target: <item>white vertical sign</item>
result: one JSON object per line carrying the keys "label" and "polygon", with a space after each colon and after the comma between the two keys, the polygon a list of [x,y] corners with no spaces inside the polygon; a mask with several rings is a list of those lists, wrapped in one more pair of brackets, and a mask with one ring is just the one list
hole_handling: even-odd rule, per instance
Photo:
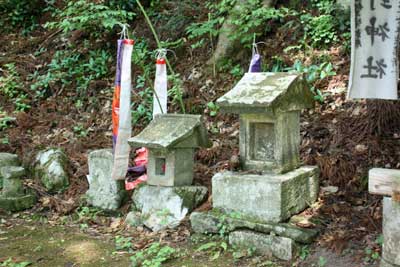
{"label": "white vertical sign", "polygon": [[399,46],[400,28],[400,0],[352,0],[352,44],[351,69],[349,85],[348,98],[352,99],[363,98],[388,99],[398,99],[397,87],[397,83],[399,75],[397,51]]}

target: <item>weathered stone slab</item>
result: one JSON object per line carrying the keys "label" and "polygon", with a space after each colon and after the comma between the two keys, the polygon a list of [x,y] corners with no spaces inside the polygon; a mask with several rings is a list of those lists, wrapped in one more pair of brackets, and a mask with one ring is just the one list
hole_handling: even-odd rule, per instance
{"label": "weathered stone slab", "polygon": [[51,148],[46,150],[41,151],[37,154],[35,163],[34,167],[35,177],[39,178],[45,188],[51,193],[57,193],[62,191],[66,189],[69,184],[69,180],[68,175],[66,171],[66,165],[68,160],[64,152],[60,149],[55,149]]}
{"label": "weathered stone slab", "polygon": [[90,152],[88,157],[89,173],[88,177],[89,189],[86,193],[88,203],[93,206],[106,210],[117,210],[121,205],[126,193],[124,186],[124,181],[118,180],[113,180],[111,176],[113,165],[113,155],[111,149],[103,149]]}
{"label": "weathered stone slab", "polygon": [[204,201],[207,195],[207,188],[200,186],[165,187],[160,187],[148,185],[144,185],[135,190],[132,197],[134,208],[141,213],[144,225],[148,227],[154,231],[158,231],[167,228],[172,228],[177,227],[187,214]]}
{"label": "weathered stone slab", "polygon": [[308,229],[300,228],[288,223],[265,223],[247,219],[239,214],[233,214],[233,215],[221,213],[220,211],[211,211],[209,212],[193,212],[190,217],[192,228],[195,232],[204,234],[211,233],[219,233],[222,224],[224,226],[224,230],[229,232],[242,229],[245,229],[267,234],[272,233],[283,237],[287,237],[301,243],[311,243],[318,233],[318,230],[314,229]]}
{"label": "weathered stone slab", "polygon": [[263,254],[269,254],[274,256],[282,260],[291,260],[295,255],[295,242],[289,238],[253,232],[251,231],[235,231],[229,234],[229,243],[232,245],[247,248],[255,248],[256,253]]}
{"label": "weathered stone slab", "polygon": [[265,222],[279,222],[283,221],[305,209],[311,203],[317,199],[319,186],[319,172],[317,167],[311,166],[305,166],[284,174],[267,174],[261,175],[245,174],[229,172],[218,173],[212,178],[213,198],[213,207],[229,212],[237,212],[249,218],[253,218],[258,221]]}
{"label": "weathered stone slab", "polygon": [[392,198],[386,197],[383,200],[383,235],[384,239],[382,257],[386,262],[395,265],[400,265],[400,203],[392,201]]}

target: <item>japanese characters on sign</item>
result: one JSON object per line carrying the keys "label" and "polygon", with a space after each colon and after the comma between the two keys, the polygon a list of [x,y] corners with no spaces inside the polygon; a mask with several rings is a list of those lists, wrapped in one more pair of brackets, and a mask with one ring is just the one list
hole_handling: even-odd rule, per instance
{"label": "japanese characters on sign", "polygon": [[360,98],[398,99],[397,88],[397,82],[399,77],[398,66],[398,57],[397,53],[398,49],[400,34],[400,1],[396,0],[353,0],[352,5],[352,58],[348,97],[349,99]]}

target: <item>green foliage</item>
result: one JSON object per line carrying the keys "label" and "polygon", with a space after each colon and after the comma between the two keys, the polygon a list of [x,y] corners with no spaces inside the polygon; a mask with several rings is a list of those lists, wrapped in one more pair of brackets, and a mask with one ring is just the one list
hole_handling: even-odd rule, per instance
{"label": "green foliage", "polygon": [[301,247],[298,253],[299,253],[299,256],[301,260],[305,260],[310,254],[310,250],[309,246],[308,246],[304,245],[306,246],[301,246]]}
{"label": "green foliage", "polygon": [[0,262],[0,266],[5,267],[24,267],[28,266],[32,264],[32,262],[26,262],[28,261],[21,262],[17,262],[13,261],[13,259],[12,258],[8,258],[8,259],[2,262]]}
{"label": "green foliage", "polygon": [[151,246],[144,250],[137,252],[130,258],[132,263],[132,267],[160,267],[164,263],[173,258],[177,250],[169,246],[164,246],[157,242],[154,242]]}
{"label": "green foliage", "polygon": [[124,10],[113,10],[108,6],[83,0],[77,0],[75,1],[68,1],[68,6],[64,9],[56,12],[56,21],[45,23],[45,27],[52,29],[59,29],[66,33],[77,30],[81,30],[90,33],[94,36],[100,36],[101,31],[108,31],[113,29],[117,24],[124,23],[133,18],[135,14]]}
{"label": "green foliage", "polygon": [[255,32],[257,36],[270,32],[272,30],[271,23],[276,22],[282,23],[287,16],[295,14],[293,11],[286,8],[278,8],[280,9],[263,7],[260,0],[251,0],[246,2],[240,9],[234,10],[233,14],[235,18],[232,22],[237,28],[234,33],[230,38],[237,40],[241,40],[239,41],[247,47],[249,47],[252,43]]}
{"label": "green foliage", "polygon": [[215,117],[218,113],[220,109],[220,108],[217,104],[213,102],[209,102],[208,104],[207,102],[207,107],[209,111],[209,113],[211,117]]}
{"label": "green foliage", "polygon": [[16,29],[23,28],[23,34],[26,34],[35,29],[38,25],[38,19],[42,12],[43,2],[53,2],[51,1],[29,0],[4,0],[0,2],[0,26],[3,30],[10,31],[15,31]]}
{"label": "green foliage", "polygon": [[133,252],[132,247],[132,237],[116,236],[115,238],[115,242],[116,250],[123,251]]}
{"label": "green foliage", "polygon": [[311,86],[311,90],[314,95],[314,99],[322,103],[325,101],[326,94],[322,93],[320,89],[318,89],[315,85],[323,80],[328,77],[336,75],[336,73],[333,68],[333,65],[329,62],[324,62],[319,65],[313,65],[307,66],[303,65],[301,61],[297,60],[292,67],[285,69],[291,71],[295,71],[299,73],[304,73],[307,81]]}
{"label": "green foliage", "polygon": [[214,261],[214,260],[218,259],[221,254],[221,253],[226,251],[228,247],[227,243],[224,241],[220,242],[209,242],[202,245],[198,248],[197,247],[196,251],[206,251],[210,252],[210,261]]}
{"label": "green foliage", "polygon": [[318,267],[325,267],[327,263],[327,259],[321,256],[320,255],[318,262]]}
{"label": "green foliage", "polygon": [[[50,95],[60,89],[68,86],[76,88],[77,97],[81,97],[86,94],[91,82],[95,80],[99,80],[108,77],[109,73],[109,65],[112,61],[112,57],[110,53],[105,50],[91,50],[86,54],[82,54],[77,51],[71,50],[59,50],[54,54],[51,62],[47,65],[47,69],[45,73],[40,75],[38,71],[29,76],[32,81],[31,88],[36,94],[39,97]],[[89,43],[85,45],[89,47]]]}
{"label": "green foliage", "polygon": [[25,111],[30,109],[29,101],[28,96],[24,91],[24,85],[17,71],[14,63],[10,63],[4,65],[6,69],[2,71],[6,74],[0,78],[0,93],[9,99],[14,101],[16,111]]}
{"label": "green foliage", "polygon": [[96,208],[84,206],[80,206],[76,211],[77,216],[78,214],[78,221],[81,222],[85,221],[92,220],[96,219],[98,215],[102,213],[102,211]]}

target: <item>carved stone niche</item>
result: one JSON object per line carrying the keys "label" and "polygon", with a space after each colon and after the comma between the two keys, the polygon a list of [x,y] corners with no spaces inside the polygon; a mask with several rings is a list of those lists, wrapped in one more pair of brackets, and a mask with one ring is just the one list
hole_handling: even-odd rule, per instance
{"label": "carved stone niche", "polygon": [[300,164],[299,154],[300,136],[300,113],[302,109],[312,107],[314,103],[313,97],[306,83],[301,75],[290,73],[246,73],[236,86],[224,96],[217,100],[218,105],[220,106],[222,111],[240,114],[240,153],[241,163],[244,170],[256,170],[274,173],[284,173],[296,169]]}

